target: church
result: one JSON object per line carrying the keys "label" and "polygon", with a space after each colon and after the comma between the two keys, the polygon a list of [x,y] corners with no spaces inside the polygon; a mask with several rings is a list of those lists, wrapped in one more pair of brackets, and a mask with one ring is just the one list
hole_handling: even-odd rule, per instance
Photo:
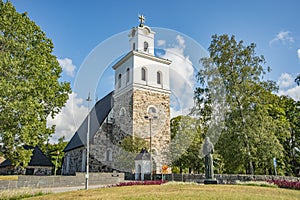
{"label": "church", "polygon": [[[155,56],[155,51],[154,40],[155,32],[149,27],[144,24],[144,16],[139,17],[140,22],[138,26],[132,28],[128,34],[129,40],[129,52],[116,62],[112,67],[115,73],[115,83],[114,90],[98,101],[91,110],[89,114],[90,118],[86,117],[67,145],[64,150],[65,154],[63,165],[63,174],[73,174],[86,171],[87,151],[86,153],[87,138],[89,138],[89,172],[110,172],[114,171],[135,173],[136,174],[162,174],[162,166],[170,166],[170,160],[168,154],[171,140],[170,133],[170,91],[169,68],[172,61]],[[147,145],[141,150],[140,154],[126,150],[122,144],[128,137],[143,139]],[[88,127],[89,129],[89,137],[87,137]],[[172,170],[168,168],[169,174]]]}

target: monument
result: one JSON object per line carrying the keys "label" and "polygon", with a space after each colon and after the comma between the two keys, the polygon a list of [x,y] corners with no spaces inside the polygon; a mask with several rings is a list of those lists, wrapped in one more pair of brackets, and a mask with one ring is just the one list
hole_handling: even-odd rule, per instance
{"label": "monument", "polygon": [[204,184],[217,184],[217,180],[214,177],[213,161],[213,157],[212,155],[214,150],[214,146],[211,142],[209,137],[206,137],[203,146],[202,153],[204,154],[205,158],[205,179]]}

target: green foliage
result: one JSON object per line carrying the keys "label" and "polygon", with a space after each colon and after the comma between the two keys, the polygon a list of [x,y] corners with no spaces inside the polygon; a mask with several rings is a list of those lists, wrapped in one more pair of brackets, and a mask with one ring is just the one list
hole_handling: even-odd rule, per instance
{"label": "green foliage", "polygon": [[264,57],[255,55],[255,43],[245,47],[243,41],[237,42],[234,36],[222,35],[220,36],[214,35],[209,49],[210,57],[202,59],[203,68],[198,72],[197,77],[200,85],[195,91],[196,109],[196,113],[202,117],[204,121],[206,135],[212,136],[217,143],[215,148],[220,155],[224,160],[226,173],[251,173],[265,174],[272,172],[272,160],[274,156],[280,160],[283,158],[283,147],[280,141],[277,137],[278,129],[283,130],[283,136],[285,139],[288,135],[283,121],[277,120],[270,116],[268,111],[275,95],[273,93],[278,89],[273,81],[263,81],[262,78],[266,72],[263,66],[265,62]]}
{"label": "green foliage", "polygon": [[149,152],[149,143],[143,139],[141,138],[131,136],[127,136],[122,140],[120,145],[125,151],[135,153],[140,153],[140,151],[144,148],[148,149]]}
{"label": "green foliage", "polygon": [[204,163],[202,160],[200,152],[202,144],[204,140],[203,133],[201,130],[199,122],[197,119],[187,116],[178,116],[170,120],[172,121],[170,122],[171,132],[171,141],[172,139],[170,150],[170,157],[172,160],[172,167],[179,167],[179,172],[182,173],[187,168],[189,172],[193,171],[197,172],[202,171],[204,167]]}
{"label": "green foliage", "polygon": [[44,142],[54,131],[54,127],[46,128],[46,120],[49,115],[53,117],[61,110],[68,98],[70,91],[69,83],[59,82],[58,80],[62,71],[55,56],[52,54],[53,50],[53,45],[50,39],[48,39],[43,31],[25,14],[17,13],[13,5],[9,2],[0,1],[0,112],[0,141],[3,145],[1,150],[5,157],[11,160],[14,166],[26,167],[31,155],[31,151],[26,151],[21,147],[26,144],[27,145],[35,146]]}
{"label": "green foliage", "polygon": [[[280,161],[285,165],[284,171],[284,175],[295,175],[299,176],[300,174],[300,143],[300,102],[296,101],[289,97],[283,96],[279,96],[275,102],[275,106],[270,108],[270,115],[278,121],[285,128],[277,129],[277,137],[283,145],[285,151],[284,152],[285,155],[283,160]],[[277,109],[273,109],[276,105]],[[285,133],[284,130],[288,130]]]}
{"label": "green foliage", "polygon": [[62,164],[64,153],[63,151],[66,146],[69,143],[66,141],[64,136],[60,138],[59,138],[57,143],[51,144],[47,143],[41,146],[41,149],[46,155],[54,165],[55,167],[52,174],[56,174],[57,175],[61,174]]}

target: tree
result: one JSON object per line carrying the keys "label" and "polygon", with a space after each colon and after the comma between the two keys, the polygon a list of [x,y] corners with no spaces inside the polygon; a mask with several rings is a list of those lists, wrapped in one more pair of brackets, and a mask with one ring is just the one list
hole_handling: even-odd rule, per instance
{"label": "tree", "polygon": [[285,175],[300,175],[300,117],[300,102],[286,96],[281,96],[276,99],[277,110],[272,107],[272,116],[279,119],[284,122],[283,124],[288,127],[284,130],[288,130],[288,134],[283,134],[285,133],[282,129],[278,129],[277,138],[279,139],[285,150],[284,153],[285,154],[283,162],[285,165]]}
{"label": "tree", "polygon": [[2,151],[6,158],[10,159],[14,166],[26,167],[32,152],[23,149],[24,144],[33,146],[43,143],[54,131],[55,126],[48,128],[46,125],[46,120],[49,115],[53,117],[61,110],[68,98],[68,93],[70,93],[70,87],[69,83],[59,81],[62,70],[56,58],[53,54],[53,45],[50,39],[46,37],[45,33],[24,13],[23,14],[17,13],[11,2],[4,2],[1,0],[0,3],[0,141],[3,145]]}
{"label": "tree", "polygon": [[188,169],[189,172],[194,171],[199,172],[203,168],[204,164],[200,155],[201,149],[202,144],[204,140],[203,133],[201,130],[199,121],[195,118],[188,116],[178,116],[171,119],[170,123],[171,133],[171,137],[170,156],[169,156],[172,160],[172,167],[179,167],[179,172],[182,173],[184,169]]}
{"label": "tree", "polygon": [[50,144],[48,143],[44,144],[40,147],[41,149],[51,161],[54,165],[55,167],[52,174],[61,174],[62,164],[64,153],[63,151],[66,146],[69,143],[65,141],[65,137],[64,136],[60,138],[59,138],[57,142],[58,143]]}
{"label": "tree", "polygon": [[[210,57],[201,59],[204,68],[198,72],[197,77],[200,85],[195,92],[196,105],[199,112],[207,107],[211,110],[209,113],[217,113],[211,116],[206,123],[210,126],[213,125],[211,132],[217,140],[216,149],[221,155],[224,160],[226,171],[230,173],[240,172],[252,174],[256,171],[258,173],[263,173],[272,167],[272,161],[273,157],[282,158],[283,154],[283,148],[275,134],[277,125],[268,112],[269,99],[277,89],[275,83],[271,81],[263,81],[262,77],[266,72],[263,66],[265,62],[264,57],[255,55],[255,44],[253,43],[248,46],[243,45],[243,41],[237,42],[234,36],[222,35],[213,35],[209,49]],[[222,133],[220,135],[216,129]]]}

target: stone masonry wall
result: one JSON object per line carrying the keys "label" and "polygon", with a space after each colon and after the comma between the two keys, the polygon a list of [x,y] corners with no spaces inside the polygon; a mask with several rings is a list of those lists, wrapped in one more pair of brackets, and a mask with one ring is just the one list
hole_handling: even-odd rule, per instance
{"label": "stone masonry wall", "polygon": [[[0,190],[20,188],[28,187],[33,188],[40,188],[59,187],[63,187],[80,186],[85,187],[85,173],[76,173],[76,176],[18,176],[18,180],[6,180],[0,181]],[[124,173],[89,173],[89,185],[107,185],[119,183],[124,181]]]}
{"label": "stone masonry wall", "polygon": [[145,116],[151,116],[148,112],[149,107],[154,106],[157,113],[155,114],[159,119],[152,119],[151,122],[152,156],[155,162],[156,166],[156,173],[161,173],[162,165],[169,164],[169,161],[167,157],[167,153],[169,149],[170,137],[170,98],[168,94],[158,93],[144,90],[140,90],[136,89],[133,93],[133,135],[138,137],[143,138],[148,141],[150,140],[150,120],[145,118]]}
{"label": "stone masonry wall", "polygon": [[114,141],[113,134],[113,125],[111,124],[103,123],[95,135],[92,143],[90,146],[90,171],[93,172],[111,172],[116,169],[115,168],[114,161],[117,150],[118,152],[118,147],[114,144],[113,139]]}
{"label": "stone masonry wall", "polygon": [[[66,152],[64,156],[64,160],[62,168],[63,168],[63,174],[70,174],[74,175],[77,172],[81,172],[82,170],[82,154],[84,150],[85,152],[85,147],[80,147],[82,148],[79,148]],[[68,158],[69,160],[69,162],[70,163],[68,163]],[[67,172],[67,170],[68,167],[69,169]],[[70,165],[67,167],[68,164]]]}
{"label": "stone masonry wall", "polygon": [[[265,175],[254,175],[234,174],[215,174],[214,178],[215,177],[219,184],[235,184],[239,182],[256,181],[278,180],[294,181],[296,181],[300,182],[300,177],[283,176]],[[166,174],[164,178],[169,181],[173,181],[190,182],[204,183],[205,178],[205,174]],[[158,179],[161,177],[155,177]]]}
{"label": "stone masonry wall", "polygon": [[117,96],[114,97],[114,104],[113,108],[114,112],[114,122],[115,120],[114,126],[115,124],[114,129],[113,131],[114,135],[120,135],[120,133],[125,133],[123,134],[131,135],[133,126],[132,122],[132,118],[133,110],[132,112],[133,104],[133,94],[132,90],[129,91],[121,95]]}

